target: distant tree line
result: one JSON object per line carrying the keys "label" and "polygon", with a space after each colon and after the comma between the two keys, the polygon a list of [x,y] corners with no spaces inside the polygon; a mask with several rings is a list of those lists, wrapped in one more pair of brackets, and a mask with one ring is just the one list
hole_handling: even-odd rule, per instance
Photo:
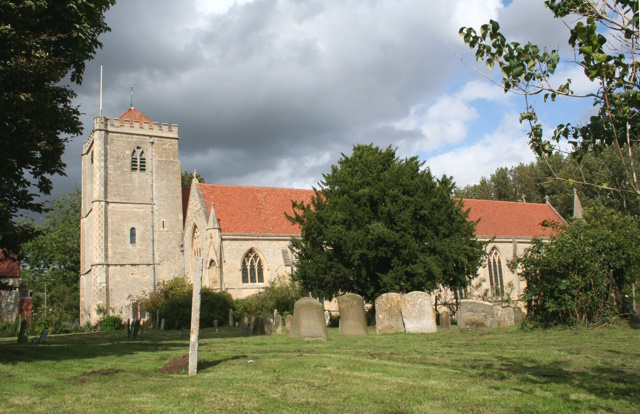
{"label": "distant tree line", "polygon": [[[592,153],[586,154],[581,159],[556,153],[550,156],[538,157],[536,161],[528,164],[521,163],[516,166],[508,168],[504,167],[499,168],[488,177],[482,177],[479,183],[455,189],[456,197],[508,201],[521,201],[543,203],[548,195],[551,204],[565,219],[573,214],[573,189],[576,188],[583,207],[607,207],[619,212],[636,216],[640,215],[640,205],[638,196],[634,192],[624,190],[626,177],[622,163],[616,149],[610,146],[601,151],[597,156]],[[640,162],[640,156],[635,152],[636,163]]]}

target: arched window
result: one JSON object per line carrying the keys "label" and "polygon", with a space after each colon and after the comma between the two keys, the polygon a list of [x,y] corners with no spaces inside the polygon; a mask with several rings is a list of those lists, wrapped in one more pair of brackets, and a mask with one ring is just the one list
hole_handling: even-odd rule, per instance
{"label": "arched window", "polygon": [[194,226],[194,228],[192,238],[192,248],[193,256],[194,258],[198,258],[202,257],[202,250],[200,240],[199,230],[197,226]]}
{"label": "arched window", "polygon": [[218,270],[216,263],[214,260],[210,260],[208,268],[209,287],[218,288],[219,283],[219,279]]}
{"label": "arched window", "polygon": [[140,147],[136,147],[131,154],[131,171],[138,171],[142,172],[146,171],[146,158],[144,152]]}
{"label": "arched window", "polygon": [[488,266],[490,283],[492,295],[496,296],[500,296],[504,295],[504,289],[503,274],[501,256],[498,250],[495,247],[491,252],[488,258]]}
{"label": "arched window", "polygon": [[245,256],[242,263],[242,283],[264,283],[263,269],[263,265],[262,261],[256,252],[252,248]]}
{"label": "arched window", "polygon": [[132,227],[131,229],[130,227],[130,243],[131,245],[135,245],[136,243],[136,229]]}

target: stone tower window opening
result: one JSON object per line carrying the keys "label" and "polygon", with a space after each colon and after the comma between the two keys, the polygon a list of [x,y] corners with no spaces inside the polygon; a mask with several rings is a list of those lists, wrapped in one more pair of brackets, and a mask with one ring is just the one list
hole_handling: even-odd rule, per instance
{"label": "stone tower window opening", "polygon": [[131,229],[130,227],[130,243],[131,245],[135,245],[136,243],[136,230],[133,226]]}
{"label": "stone tower window opening", "polygon": [[194,226],[193,234],[192,239],[192,247],[193,257],[196,258],[201,258],[202,256],[202,251],[200,239],[199,230],[197,226]]}
{"label": "stone tower window opening", "polygon": [[490,285],[491,289],[492,295],[497,296],[504,296],[504,288],[503,273],[501,256],[498,250],[495,247],[491,252],[488,258],[488,265]]}
{"label": "stone tower window opening", "polygon": [[146,171],[146,158],[144,152],[140,147],[136,147],[132,152],[131,157],[131,171],[138,171],[142,172]]}
{"label": "stone tower window opening", "polygon": [[264,283],[264,273],[263,269],[264,267],[261,258],[252,248],[245,256],[242,263],[242,283]]}

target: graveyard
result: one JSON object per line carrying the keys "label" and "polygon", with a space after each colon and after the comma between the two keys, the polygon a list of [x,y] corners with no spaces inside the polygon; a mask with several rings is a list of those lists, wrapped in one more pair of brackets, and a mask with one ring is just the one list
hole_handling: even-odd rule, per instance
{"label": "graveyard", "polygon": [[189,353],[189,334],[178,330],[147,329],[135,340],[129,340],[125,331],[49,335],[45,343],[17,344],[15,338],[0,338],[1,412],[282,412],[301,413],[343,412],[356,413],[383,412],[407,413],[616,412],[625,413],[638,412],[640,405],[640,355],[638,326],[621,322],[617,325],[594,329],[573,329],[523,330],[516,326],[481,332],[461,332],[457,326],[428,334],[397,333],[376,336],[375,327],[369,327],[367,336],[345,336],[336,328],[328,328],[328,340],[303,341],[285,334],[243,335],[240,328],[225,326],[201,329],[197,375],[188,377],[186,367],[166,373],[168,363]]}

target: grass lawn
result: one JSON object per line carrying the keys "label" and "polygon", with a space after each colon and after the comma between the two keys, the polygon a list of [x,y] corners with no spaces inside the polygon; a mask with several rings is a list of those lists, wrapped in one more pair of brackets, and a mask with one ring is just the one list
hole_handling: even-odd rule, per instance
{"label": "grass lawn", "polygon": [[373,329],[367,338],[343,338],[336,329],[329,329],[329,342],[306,342],[278,335],[241,337],[237,329],[223,328],[216,334],[211,328],[201,331],[198,376],[189,377],[185,374],[169,375],[158,371],[173,358],[188,353],[188,333],[183,339],[179,331],[145,330],[143,340],[129,341],[123,332],[52,335],[44,345],[17,345],[15,338],[0,339],[0,412],[84,413],[89,412],[173,412],[177,413],[212,412],[338,412],[342,413],[393,412],[479,413],[640,412],[640,329],[619,326],[590,330],[572,330],[564,329],[524,332],[516,328],[496,330],[486,333],[461,333],[454,327],[452,331],[428,335],[398,334],[377,337]]}

